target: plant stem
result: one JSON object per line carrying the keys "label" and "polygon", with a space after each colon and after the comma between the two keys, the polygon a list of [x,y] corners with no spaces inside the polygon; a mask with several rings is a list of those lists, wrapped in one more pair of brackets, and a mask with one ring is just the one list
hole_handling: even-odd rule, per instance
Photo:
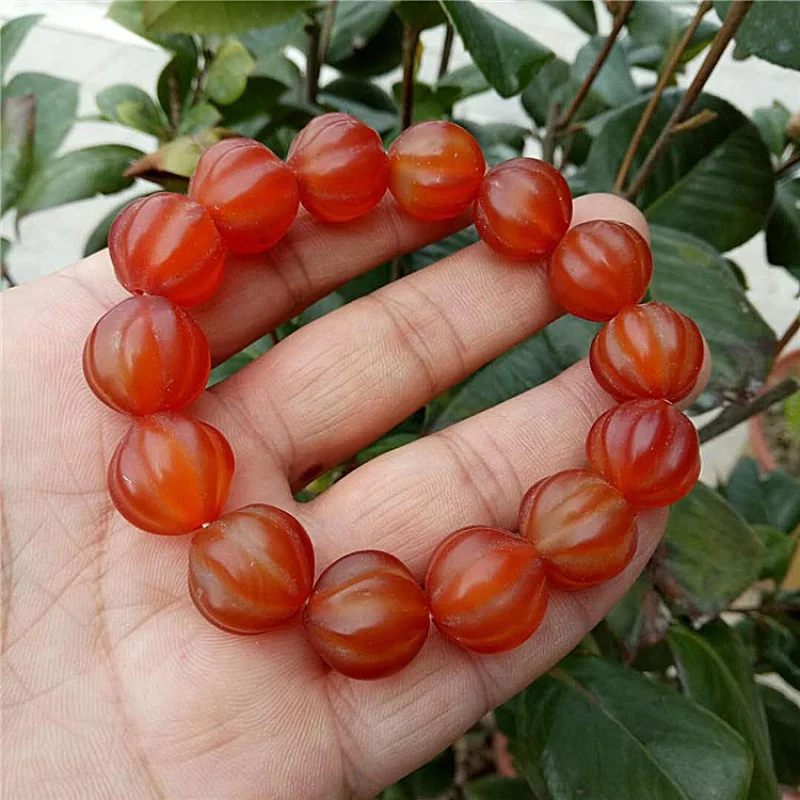
{"label": "plant stem", "polygon": [[9,288],[13,288],[19,285],[18,284],[11,275],[8,270],[7,266],[4,263],[0,269],[0,276],[7,283]]}
{"label": "plant stem", "polygon": [[794,377],[789,377],[780,382],[748,403],[740,406],[731,406],[702,428],[698,433],[701,445],[717,437],[750,418],[761,413],[774,404],[783,400],[800,390],[800,383]]}
{"label": "plant stem", "polygon": [[437,81],[441,81],[448,72],[454,38],[454,29],[452,24],[447,23],[441,59],[439,67]]}
{"label": "plant stem", "polygon": [[545,161],[551,164],[554,162],[554,158],[556,143],[557,120],[559,116],[560,108],[558,102],[552,102],[548,109],[544,137],[542,141],[542,156]]}
{"label": "plant stem", "polygon": [[593,83],[611,53],[613,46],[633,7],[633,0],[625,0],[615,18],[612,29],[589,72],[578,89],[575,96],[557,123],[557,128],[559,132],[568,126],[577,111],[590,90]]}
{"label": "plant stem", "polygon": [[402,93],[402,131],[411,126],[413,115],[414,76],[416,52],[419,40],[420,30],[415,26],[405,23],[403,30],[402,48],[403,60]]}
{"label": "plant stem", "polygon": [[800,149],[799,149],[791,155],[785,162],[776,169],[775,173],[775,177],[778,178],[782,177],[793,169],[800,161]]}
{"label": "plant stem", "polygon": [[693,19],[675,48],[669,61],[660,75],[652,95],[642,115],[620,166],[615,183],[615,192],[621,193],[637,151],[664,92],[701,21],[712,7],[712,0],[705,0],[700,5]]}
{"label": "plant stem", "polygon": [[305,99],[307,103],[315,105],[321,67],[320,54],[321,27],[316,17],[310,16],[305,28],[306,36],[306,68]]}
{"label": "plant stem", "polygon": [[203,63],[196,80],[195,86],[189,106],[190,108],[197,104],[205,88],[206,81],[208,72],[214,57],[214,52],[208,47],[202,46]]}
{"label": "plant stem", "polygon": [[337,4],[338,0],[329,0],[329,1],[322,27],[319,41],[318,58],[320,69],[326,58],[335,19]]}
{"label": "plant stem", "polygon": [[733,2],[723,24],[713,39],[700,69],[674,110],[669,120],[662,130],[624,195],[626,199],[632,201],[638,196],[656,165],[668,147],[674,135],[674,126],[684,120],[688,115],[693,105],[719,61],[724,51],[738,29],[751,5],[754,0],[738,0]]}
{"label": "plant stem", "polygon": [[776,344],[775,355],[776,358],[785,348],[800,329],[800,313],[798,315],[784,333]]}

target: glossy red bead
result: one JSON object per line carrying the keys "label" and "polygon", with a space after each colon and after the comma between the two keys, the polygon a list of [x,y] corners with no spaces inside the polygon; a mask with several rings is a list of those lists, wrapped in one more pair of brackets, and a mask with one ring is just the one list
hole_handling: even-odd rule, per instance
{"label": "glossy red bead", "polygon": [[487,173],[480,186],[475,207],[474,221],[479,234],[486,244],[501,255],[514,259],[536,259],[548,256],[563,238],[572,219],[573,204],[568,184],[560,172],[546,162],[531,158],[516,158],[497,165]]}
{"label": "glossy red bead", "polygon": [[163,192],[135,200],[118,215],[110,230],[109,249],[117,279],[131,294],[149,294],[163,296],[180,306],[193,306],[208,300],[218,288],[223,277],[224,250],[220,236],[208,212],[201,206],[183,195]]}
{"label": "glossy red bead", "polygon": [[162,411],[181,410],[196,400],[204,390],[210,372],[210,351],[205,335],[186,312],[165,298],[153,296],[137,296],[125,300],[106,313],[97,323],[86,341],[83,356],[83,370],[88,384],[98,398],[116,411],[136,415],[147,415]]}
{"label": "glossy red bead", "polygon": [[547,274],[550,291],[556,302],[573,315],[593,321],[607,321],[627,306],[637,303],[643,298],[652,275],[653,267],[651,252],[646,240],[632,227],[622,222],[595,220],[577,225],[567,233],[553,253],[547,268]]}
{"label": "glossy red bead", "polygon": [[287,162],[296,174],[302,205],[315,217],[328,222],[345,222],[364,215],[377,205],[386,192],[389,179],[389,161],[379,136],[375,131],[356,118],[343,113],[328,113],[315,118],[296,136],[289,151]]}
{"label": "glossy red bead", "polygon": [[428,121],[413,126],[402,133],[389,147],[389,160],[390,164],[389,187],[399,207],[410,216],[423,221],[437,221],[455,217],[466,210],[475,198],[486,168],[484,157],[478,143],[470,133],[454,123],[443,121]]}
{"label": "glossy red bead", "polygon": [[211,426],[179,413],[162,413],[136,419],[116,449],[109,466],[108,475],[109,492],[116,508],[132,525],[151,533],[166,535],[177,535],[193,531],[218,517],[225,503],[234,469],[234,457],[230,446],[221,432]]}
{"label": "glossy red bead", "polygon": [[476,526],[457,531],[440,543],[429,562],[425,583],[435,624],[444,636],[464,648],[479,653],[497,653],[517,647],[530,637],[539,626],[546,611],[548,595],[543,564],[533,547],[523,539],[506,531],[490,527]]}
{"label": "glossy red bead", "polygon": [[703,338],[696,324],[688,317],[662,303],[653,302],[642,305],[629,306],[618,313],[594,338],[590,352],[590,363],[594,376],[601,387],[618,401],[649,398],[677,402],[689,395],[696,383],[702,367],[704,358]]}
{"label": "glossy red bead", "polygon": [[632,560],[637,544],[637,531],[634,510],[619,491],[592,471],[581,469],[562,471],[540,481],[529,489],[521,504],[519,524],[521,534],[534,545],[543,560],[548,580],[566,590],[579,590],[600,584],[618,575]]}
{"label": "glossy red bead", "polygon": [[307,605],[304,620],[308,636],[317,653],[336,671],[355,679],[373,679],[387,676],[407,665],[419,652],[428,634],[429,626],[429,611],[424,593],[406,566],[394,556],[381,551],[367,550],[350,553],[329,566],[319,577]]}
{"label": "glossy red bead", "polygon": [[232,633],[255,634],[269,630],[291,619],[302,607],[310,595],[314,577],[314,550],[307,532],[291,514],[273,506],[254,504],[226,514],[198,531],[193,537],[189,553],[189,586],[191,598],[198,609],[212,624]]}
{"label": "glossy red bead", "polygon": [[638,507],[657,507],[670,505],[688,494],[698,479],[701,467],[698,434],[689,419],[665,400],[638,400],[624,403],[602,415],[591,428],[586,445],[587,456],[591,466],[622,493],[631,504]]}
{"label": "glossy red bead", "polygon": [[263,144],[244,138],[224,139],[207,150],[201,157],[189,186],[189,197],[206,207],[221,235],[226,248],[234,253],[247,254],[262,252],[276,244],[283,236],[295,218],[299,207],[299,191],[293,171]]}

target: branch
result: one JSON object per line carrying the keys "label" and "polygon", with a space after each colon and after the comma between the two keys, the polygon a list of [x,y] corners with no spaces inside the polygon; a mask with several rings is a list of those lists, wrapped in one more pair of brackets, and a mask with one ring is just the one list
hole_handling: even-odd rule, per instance
{"label": "branch", "polygon": [[588,93],[594,81],[611,53],[613,46],[633,7],[633,0],[625,0],[615,18],[614,25],[589,72],[578,89],[576,94],[557,124],[557,130],[560,131],[567,127]]}
{"label": "branch", "polygon": [[559,115],[560,107],[557,102],[552,102],[548,110],[545,128],[545,133],[542,142],[542,156],[545,161],[552,164],[554,160],[556,141],[557,120]]}
{"label": "branch", "polygon": [[210,48],[204,46],[202,49],[203,61],[201,69],[197,77],[193,94],[188,107],[192,107],[197,104],[204,91],[208,73],[211,64],[213,60],[214,54]]}
{"label": "branch", "polygon": [[406,129],[411,125],[413,114],[414,78],[416,54],[420,33],[419,28],[406,23],[403,29],[402,49],[403,55],[402,100],[402,130]]}
{"label": "branch", "polygon": [[320,36],[318,54],[319,70],[325,61],[330,42],[331,35],[335,19],[337,0],[330,0],[327,9]]}
{"label": "branch", "polygon": [[448,72],[454,38],[454,29],[452,23],[447,23],[446,30],[441,59],[439,67],[437,81],[441,81]]}
{"label": "branch", "polygon": [[706,425],[698,432],[700,443],[705,443],[717,437],[750,418],[761,413],[774,404],[787,398],[800,390],[800,382],[793,377],[789,377],[774,386],[748,403],[740,406],[731,406]]}
{"label": "branch", "polygon": [[800,329],[800,314],[799,314],[790,325],[776,344],[775,355],[776,358],[785,348]]}
{"label": "branch", "polygon": [[712,41],[702,65],[662,130],[624,195],[629,201],[633,201],[638,195],[658,162],[668,147],[674,135],[674,126],[684,121],[720,59],[724,51],[738,29],[751,5],[754,0],[738,0],[733,2],[723,24]]}
{"label": "branch", "polygon": [[321,27],[317,19],[311,15],[306,25],[305,30],[307,39],[306,44],[306,68],[305,101],[315,106],[321,66],[320,55]]}
{"label": "branch", "polygon": [[614,188],[617,193],[621,193],[637,151],[664,92],[673,76],[697,29],[702,19],[712,7],[712,0],[705,0],[700,5],[694,17],[676,46],[669,61],[660,75],[653,93],[644,111],[627,149],[617,175]]}
{"label": "branch", "polygon": [[776,169],[774,177],[779,178],[790,172],[800,161],[800,148],[795,153],[788,158],[785,162]]}

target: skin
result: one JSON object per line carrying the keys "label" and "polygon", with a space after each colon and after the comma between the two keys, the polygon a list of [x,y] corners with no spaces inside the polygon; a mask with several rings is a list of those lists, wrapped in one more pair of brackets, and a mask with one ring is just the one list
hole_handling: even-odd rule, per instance
{"label": "skin", "polygon": [[[621,597],[649,558],[664,530],[664,509],[640,514],[640,550],[624,574],[595,590],[570,594],[553,591],[545,621],[532,639],[512,653],[478,658],[446,642],[433,630],[417,659],[407,669],[383,681],[355,682],[330,672],[304,639],[299,621],[263,636],[235,637],[213,628],[193,609],[186,586],[188,537],[155,537],[132,528],[113,510],[105,487],[105,468],[128,423],[93,397],[81,374],[81,350],[96,319],[127,295],[115,282],[106,251],[51,276],[3,295],[3,734],[5,796],[17,798],[324,798],[369,797],[433,756],[489,710],[525,686],[567,653]],[[277,505],[295,515],[313,538],[319,571],[348,551],[377,547],[400,557],[420,579],[434,546],[450,532],[471,523],[514,528],[520,499],[530,484],[555,471],[583,465],[585,436],[593,420],[611,405],[583,361],[550,382],[450,428],[367,463],[310,504],[296,505],[291,490],[366,445],[434,396],[551,321],[560,312],[547,294],[544,269],[507,261],[479,244],[310,324],[196,402],[193,413],[226,433],[238,460],[228,510],[255,502]],[[266,255],[231,258],[221,293],[213,303],[192,310],[218,362],[355,275],[457,229],[467,220],[422,224],[400,215],[389,196],[370,215],[341,227],[320,225],[302,213],[282,242]],[[574,223],[593,218],[619,219],[648,234],[640,213],[617,197],[597,195],[576,200]]]}

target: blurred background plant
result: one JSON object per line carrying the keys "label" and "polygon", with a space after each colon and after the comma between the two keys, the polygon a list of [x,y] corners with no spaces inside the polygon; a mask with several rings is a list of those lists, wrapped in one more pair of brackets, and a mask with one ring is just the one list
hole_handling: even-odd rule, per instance
{"label": "blurred background plant", "polygon": [[[99,221],[84,245],[87,255],[104,248],[112,218],[133,196],[162,189],[184,192],[201,152],[224,136],[256,137],[283,158],[294,135],[315,115],[334,110],[354,114],[379,131],[387,145],[406,125],[426,119],[453,119],[476,135],[490,164],[523,154],[544,157],[564,171],[575,194],[614,190],[638,204],[651,223],[655,270],[649,298],[665,301],[696,319],[711,347],[715,364],[708,389],[693,411],[712,416],[700,431],[704,442],[750,418],[757,461],[745,456],[720,486],[700,485],[672,510],[665,542],[633,589],[573,655],[473,729],[435,760],[383,793],[388,798],[641,798],[643,785],[657,798],[775,800],[779,785],[798,787],[800,777],[800,562],[797,555],[800,532],[800,409],[797,356],[785,353],[800,321],[775,334],[749,300],[746,273],[725,254],[763,232],[767,263],[800,279],[800,114],[768,97],[749,117],[724,99],[702,89],[728,44],[737,59],[760,59],[780,65],[796,86],[800,64],[800,2],[655,2],[543,0],[584,32],[587,40],[570,62],[555,56],[550,47],[470,0],[273,1],[114,0],[107,12],[112,20],[170,54],[151,94],[132,84],[109,85],[97,94],[93,119],[137,130],[153,145],[147,152],[124,144],[99,144],[62,153],[61,145],[78,119],[77,83],[37,72],[20,72],[6,82],[6,69],[39,16],[17,16],[2,27],[2,213],[13,215],[15,235],[28,215],[97,195],[125,192],[125,200]],[[485,409],[557,375],[587,353],[596,325],[567,317],[511,350],[422,409],[386,436],[305,488],[300,499],[309,499],[370,458]],[[212,380],[227,377],[292,331],[410,271],[418,270],[476,241],[472,227],[355,279],[218,367]],[[527,122],[478,122],[463,117],[464,100],[490,92],[521,101]],[[2,238],[3,280],[11,285],[12,240]],[[442,37],[436,65],[428,64],[422,41]],[[459,40],[469,59],[456,69],[449,63]],[[543,4],[525,0],[525,14],[537,15]]]}

